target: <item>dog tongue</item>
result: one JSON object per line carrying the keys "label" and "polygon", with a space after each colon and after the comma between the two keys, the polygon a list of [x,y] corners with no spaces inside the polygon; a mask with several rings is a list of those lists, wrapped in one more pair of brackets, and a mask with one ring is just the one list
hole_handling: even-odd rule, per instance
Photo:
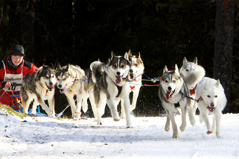
{"label": "dog tongue", "polygon": [[121,81],[121,76],[116,76],[116,84],[119,84]]}
{"label": "dog tongue", "polygon": [[167,101],[168,99],[169,101],[170,96],[171,98],[172,91],[168,91],[166,94]]}

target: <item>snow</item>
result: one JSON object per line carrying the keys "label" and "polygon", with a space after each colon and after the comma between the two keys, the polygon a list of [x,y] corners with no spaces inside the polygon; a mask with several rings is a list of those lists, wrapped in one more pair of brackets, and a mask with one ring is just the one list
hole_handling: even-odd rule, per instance
{"label": "snow", "polygon": [[[196,115],[196,125],[192,126],[187,121],[187,129],[183,132],[179,132],[179,139],[172,139],[172,130],[165,132],[164,127],[166,121],[166,117],[133,117],[134,128],[127,129],[125,118],[116,123],[112,118],[103,118],[103,126],[97,126],[95,119],[91,118],[83,119],[79,121],[75,121],[71,119],[55,119],[47,117],[32,117],[28,116],[23,119],[13,117],[0,112],[0,159],[9,159],[21,158],[28,159],[32,158],[36,159],[41,158],[55,158],[59,159],[62,158],[100,159],[154,159],[163,158],[167,159],[174,158],[181,159],[194,158],[192,159],[203,158],[226,158],[228,159],[239,158],[239,114],[225,114],[222,116],[221,129],[222,138],[217,138],[215,134],[207,135],[205,123],[199,123],[199,117]],[[181,121],[179,115],[175,117],[179,128]]]}

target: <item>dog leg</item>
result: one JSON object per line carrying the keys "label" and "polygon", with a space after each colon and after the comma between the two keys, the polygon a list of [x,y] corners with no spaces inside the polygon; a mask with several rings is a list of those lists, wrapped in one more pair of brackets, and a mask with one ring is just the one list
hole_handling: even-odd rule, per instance
{"label": "dog leg", "polygon": [[49,108],[45,103],[43,99],[44,98],[38,98],[38,102],[46,112],[48,115],[48,116],[52,116],[53,114],[52,110],[49,109]]}
{"label": "dog leg", "polygon": [[28,98],[25,102],[25,100],[22,100],[22,104],[24,111],[25,114],[29,114],[28,113],[29,106],[31,102]]}
{"label": "dog leg", "polygon": [[[55,118],[55,102],[54,95],[52,98],[48,99],[49,108],[53,111],[51,112],[53,112],[52,117]],[[53,100],[50,100],[51,99]]]}
{"label": "dog leg", "polygon": [[215,112],[218,113],[214,115],[214,127],[217,127],[215,128],[213,129],[217,132],[216,133],[217,138],[221,138],[220,131],[221,116],[221,112],[217,111],[219,112]]}
{"label": "dog leg", "polygon": [[97,110],[94,98],[93,93],[90,93],[89,95],[89,99],[91,104],[92,110],[95,118],[97,118],[98,110]]}
{"label": "dog leg", "polygon": [[101,91],[100,96],[98,103],[95,102],[97,110],[96,112],[97,114],[97,125],[102,125],[102,121],[101,116],[104,114],[106,102],[107,98],[105,94],[102,92]]}
{"label": "dog leg", "polygon": [[169,116],[172,124],[173,134],[172,138],[179,138],[178,134],[177,125],[176,125],[174,112],[169,112]]}
{"label": "dog leg", "polygon": [[165,126],[165,130],[167,133],[170,129],[170,119],[168,111],[166,111],[167,118],[166,121]]}
{"label": "dog leg", "polygon": [[70,94],[65,95],[67,96],[67,101],[69,102],[72,114],[72,118],[74,119],[78,119],[80,117],[75,114],[76,110],[75,101],[74,102],[74,97],[73,93]]}
{"label": "dog leg", "polygon": [[195,124],[195,120],[194,115],[195,115],[194,104],[195,102],[193,100],[189,100],[187,106],[188,113],[189,115],[189,119],[192,126],[196,125]]}
{"label": "dog leg", "polygon": [[77,94],[77,102],[75,114],[80,116],[81,114],[81,105],[83,98],[84,97],[80,94]]}
{"label": "dog leg", "polygon": [[208,116],[205,111],[205,113],[203,112],[199,112],[202,114],[202,118],[206,125],[208,132],[207,130],[207,134],[212,134],[213,132],[211,128],[211,127]]}
{"label": "dog leg", "polygon": [[133,93],[133,97],[130,111],[132,111],[136,108],[137,98],[138,100],[139,90],[140,88],[135,86]]}
{"label": "dog leg", "polygon": [[186,111],[187,107],[186,109],[187,106],[185,106],[185,107],[181,109],[181,115],[182,123],[180,127],[180,130],[183,132],[185,129],[187,124],[186,123]]}
{"label": "dog leg", "polygon": [[119,121],[120,120],[117,109],[117,106],[119,102],[119,99],[114,99],[110,98],[112,99],[107,100],[107,103],[111,111],[112,116],[114,120],[115,121]]}
{"label": "dog leg", "polygon": [[125,119],[126,118],[125,113],[124,101],[122,99],[121,102],[121,119]]}
{"label": "dog leg", "polygon": [[86,113],[88,109],[88,106],[87,101],[89,97],[89,93],[85,93],[87,94],[82,94],[83,99],[82,100],[82,108],[84,113]]}
{"label": "dog leg", "polygon": [[132,128],[131,117],[130,111],[131,113],[130,108],[130,104],[129,95],[123,98],[125,99],[124,102],[124,106],[126,117],[126,124],[127,128]]}

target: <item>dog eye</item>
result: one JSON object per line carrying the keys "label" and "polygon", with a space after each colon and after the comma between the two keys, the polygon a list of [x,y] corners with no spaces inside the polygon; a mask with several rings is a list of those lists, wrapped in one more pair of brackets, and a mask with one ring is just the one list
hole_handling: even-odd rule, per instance
{"label": "dog eye", "polygon": [[165,83],[168,83],[168,80],[165,80]]}
{"label": "dog eye", "polygon": [[206,96],[209,98],[212,96],[208,95]]}
{"label": "dog eye", "polygon": [[215,99],[216,98],[219,96],[215,95]]}
{"label": "dog eye", "polygon": [[186,69],[187,72],[190,70]]}
{"label": "dog eye", "polygon": [[138,64],[134,64],[136,68],[138,65]]}
{"label": "dog eye", "polygon": [[174,83],[176,83],[176,80],[171,81]]}
{"label": "dog eye", "polygon": [[124,68],[126,66],[123,64],[119,67]]}

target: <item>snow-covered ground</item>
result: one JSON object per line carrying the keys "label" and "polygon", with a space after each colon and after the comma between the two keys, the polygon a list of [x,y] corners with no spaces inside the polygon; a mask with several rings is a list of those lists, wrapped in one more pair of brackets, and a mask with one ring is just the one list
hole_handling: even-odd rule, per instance
{"label": "snow-covered ground", "polygon": [[[100,159],[145,159],[180,158],[184,159],[191,158],[218,158],[225,158],[229,159],[234,158],[239,158],[239,114],[227,114],[222,116],[221,131],[222,138],[218,139],[215,134],[207,135],[205,124],[200,124],[196,115],[197,122],[195,126],[191,126],[189,121],[185,132],[179,132],[179,138],[175,139],[171,138],[172,134],[172,129],[168,132],[164,132],[165,117],[133,117],[134,124],[134,128],[126,129],[126,123],[124,119],[118,122],[114,122],[111,118],[103,118],[103,126],[97,126],[94,118],[84,119],[80,121],[74,121],[70,119],[65,119],[59,120],[46,117],[27,117],[23,120],[1,113],[0,116],[0,159],[11,158],[45,158],[61,158]],[[180,123],[180,116],[177,116],[176,119],[179,127]]]}

